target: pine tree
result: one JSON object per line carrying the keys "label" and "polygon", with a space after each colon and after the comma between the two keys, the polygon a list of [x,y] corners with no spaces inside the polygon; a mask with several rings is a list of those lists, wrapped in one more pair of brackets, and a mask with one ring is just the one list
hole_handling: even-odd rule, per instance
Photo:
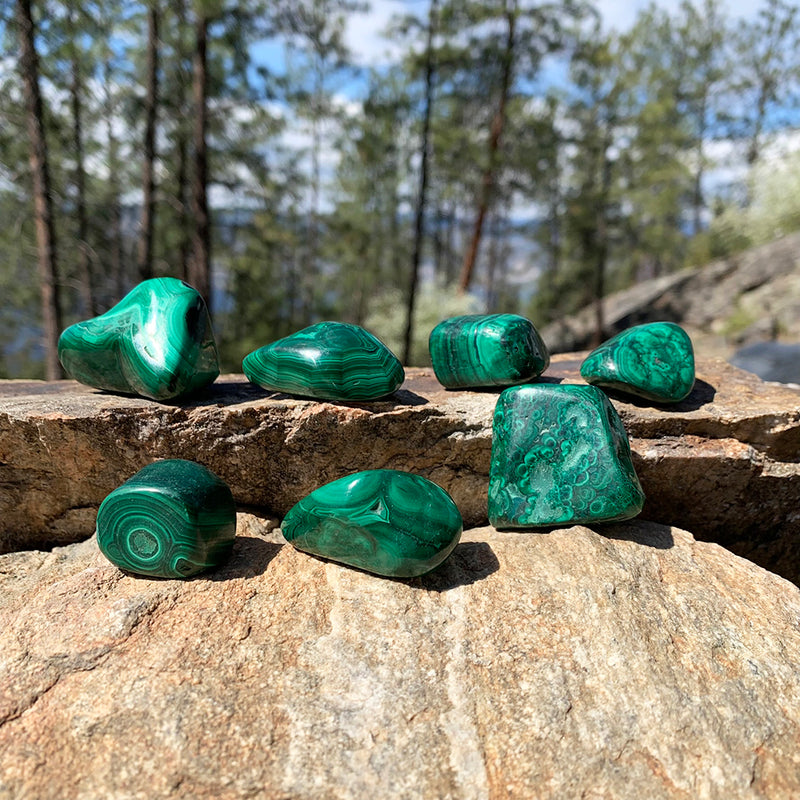
{"label": "pine tree", "polygon": [[57,344],[61,329],[61,311],[59,298],[58,265],[55,228],[54,224],[47,143],[45,133],[44,109],[39,82],[39,62],[36,47],[36,32],[30,0],[16,0],[16,22],[18,30],[20,53],[19,66],[24,89],[35,212],[42,322],[44,331],[45,355],[45,372],[48,380],[55,380],[64,376],[58,357]]}

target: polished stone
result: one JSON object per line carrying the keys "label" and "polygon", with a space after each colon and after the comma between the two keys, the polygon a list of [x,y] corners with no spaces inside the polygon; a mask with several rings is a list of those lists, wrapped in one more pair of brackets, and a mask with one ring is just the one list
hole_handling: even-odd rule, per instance
{"label": "polished stone", "polygon": [[610,339],[588,355],[581,367],[581,375],[588,383],[636,395],[652,401],[666,403],[679,402],[691,392],[695,379],[695,367],[692,343],[687,333],[678,325],[668,322],[656,322],[628,328]]}
{"label": "polished stone", "polygon": [[512,385],[527,381],[541,374],[549,364],[548,350],[532,323],[524,317],[513,314],[495,314],[491,315],[468,315],[449,318],[438,324],[430,334],[429,346],[432,363],[437,379],[447,388],[473,388]]}
{"label": "polished stone", "polygon": [[232,495],[228,485],[201,464],[180,459],[170,459],[149,464],[108,495],[100,506],[97,517],[97,538],[100,549],[109,560],[120,568],[140,575],[171,578],[185,578],[219,565],[228,558],[232,549],[236,527],[236,513]]}
{"label": "polished stone", "polygon": [[250,381],[270,390],[325,400],[357,401],[378,399],[394,392],[404,380],[404,370],[399,360],[380,340],[359,326],[336,322],[323,322],[311,326],[252,352],[243,359],[243,371]]}
{"label": "polished stone", "polygon": [[644,496],[633,467],[628,439],[617,413],[602,391],[592,386],[533,384],[504,390],[498,399],[493,420],[493,438],[488,505],[489,520],[497,528],[523,528],[622,520],[636,516],[641,511]]}
{"label": "polished stone", "polygon": [[102,315],[70,326],[61,335],[58,346],[59,357],[68,375],[80,382],[99,389],[137,395],[159,400],[173,399],[199,389],[213,382],[219,374],[217,350],[206,304],[195,289],[175,278],[157,278],[142,282],[111,309]]}
{"label": "polished stone", "polygon": [[392,470],[371,470],[353,474],[324,485],[296,504],[287,514],[282,523],[283,536],[300,550],[381,575],[393,577],[413,577],[429,572],[441,563],[457,545],[462,531],[462,520],[459,510],[448,494],[436,484],[416,474]]}

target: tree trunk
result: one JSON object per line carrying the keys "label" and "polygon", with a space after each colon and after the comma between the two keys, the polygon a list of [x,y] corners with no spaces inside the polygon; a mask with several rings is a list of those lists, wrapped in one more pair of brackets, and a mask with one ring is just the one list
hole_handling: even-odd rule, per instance
{"label": "tree trunk", "polygon": [[497,307],[498,294],[495,283],[499,258],[499,221],[496,214],[490,220],[488,224],[489,245],[488,254],[488,264],[486,286],[485,313],[488,314],[494,313]]}
{"label": "tree trunk", "polygon": [[[190,116],[187,94],[190,84],[190,71],[186,64],[186,54],[182,46],[179,45],[177,71],[178,99],[181,118],[178,122],[176,148],[177,152],[176,199],[179,221],[178,277],[188,282],[190,260],[192,245],[189,212],[188,182],[189,178],[189,136],[186,121]],[[186,28],[186,11],[185,0],[179,0],[176,5],[176,10],[179,34]]]}
{"label": "tree trunk", "polygon": [[107,54],[103,66],[103,78],[105,89],[104,108],[106,127],[108,170],[108,203],[110,218],[110,261],[113,283],[113,293],[116,300],[120,300],[125,293],[126,284],[122,240],[122,216],[120,202],[119,163],[119,148],[113,128],[115,111],[111,87],[111,56]]}
{"label": "tree trunk", "polygon": [[191,229],[188,209],[189,205],[188,196],[188,177],[189,143],[183,131],[178,131],[177,154],[178,162],[176,179],[177,183],[176,194],[179,216],[179,228],[178,277],[185,281],[189,280],[190,261],[192,248]]}
{"label": "tree trunk", "polygon": [[321,125],[323,111],[322,107],[324,75],[324,69],[321,55],[317,54],[315,58],[311,113],[310,188],[307,235],[306,263],[302,265],[301,285],[302,293],[301,321],[304,326],[312,323],[315,311],[315,294],[318,272],[320,230],[319,229],[321,182],[321,167],[320,163],[322,143]]}
{"label": "tree trunk", "polygon": [[596,227],[594,247],[595,252],[594,265],[594,304],[595,328],[593,346],[598,347],[606,338],[605,331],[604,302],[606,274],[608,255],[608,223],[607,214],[612,175],[611,176],[612,165],[607,153],[612,143],[610,137],[604,141],[602,152],[602,166],[600,196],[596,213]]}
{"label": "tree trunk", "polygon": [[24,91],[30,152],[29,157],[33,183],[38,261],[42,316],[45,350],[45,372],[48,380],[56,380],[64,376],[58,357],[57,345],[62,325],[57,277],[56,239],[53,220],[47,145],[45,137],[42,102],[39,84],[39,72],[38,57],[35,47],[35,32],[30,0],[17,0],[16,11],[20,49],[20,67]]}
{"label": "tree trunk", "polygon": [[81,69],[77,48],[77,40],[78,34],[75,29],[72,6],[67,4],[69,34],[72,38],[71,76],[69,92],[73,120],[72,139],[76,164],[74,182],[76,193],[76,213],[78,228],[78,276],[82,308],[85,316],[92,316],[96,314],[88,237],[88,220],[86,206],[86,176],[84,158],[82,123],[82,92]]}
{"label": "tree trunk", "polygon": [[767,98],[769,91],[769,86],[767,78],[762,78],[760,83],[759,90],[754,127],[751,135],[747,153],[747,162],[748,166],[752,167],[759,157],[761,144],[760,141],[766,115]]}
{"label": "tree trunk", "polygon": [[211,265],[210,261],[211,241],[211,224],[207,196],[208,171],[206,134],[207,126],[207,89],[208,81],[206,55],[208,28],[208,19],[201,15],[196,22],[196,41],[193,62],[194,147],[194,169],[192,189],[192,209],[194,217],[193,251],[189,274],[189,281],[203,296],[210,310],[211,306]]}
{"label": "tree trunk", "polygon": [[159,10],[156,2],[152,2],[148,9],[147,81],[146,92],[146,114],[144,144],[144,157],[142,177],[142,189],[143,193],[137,263],[140,281],[153,278],[153,255],[154,203],[155,178],[154,171],[156,154],[155,141],[158,95],[159,27]]}
{"label": "tree trunk", "polygon": [[460,291],[465,292],[469,287],[472,279],[481,239],[484,221],[490,206],[494,190],[498,165],[498,154],[506,118],[506,108],[511,86],[515,51],[516,2],[512,2],[510,6],[506,3],[507,36],[503,58],[503,68],[498,106],[492,122],[488,146],[488,162],[482,178],[479,202],[470,242],[463,261],[459,284]]}
{"label": "tree trunk", "polygon": [[413,336],[413,325],[421,257],[424,238],[424,226],[427,196],[430,127],[433,99],[435,72],[435,65],[433,48],[438,20],[438,0],[431,0],[428,25],[425,62],[425,100],[420,150],[421,160],[417,201],[415,211],[414,242],[406,305],[406,320],[403,339],[402,362],[406,365],[410,364]]}
{"label": "tree trunk", "polygon": [[697,163],[693,192],[693,232],[695,236],[699,234],[702,226],[701,218],[703,203],[702,183],[704,172],[704,143],[706,132],[707,96],[704,91],[701,101],[698,120],[699,126],[696,151]]}

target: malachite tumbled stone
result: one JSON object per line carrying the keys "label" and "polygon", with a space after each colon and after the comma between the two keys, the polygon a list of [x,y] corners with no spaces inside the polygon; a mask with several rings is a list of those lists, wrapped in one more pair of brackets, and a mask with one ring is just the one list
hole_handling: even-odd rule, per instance
{"label": "malachite tumbled stone", "polygon": [[168,400],[193,392],[213,382],[219,374],[218,355],[210,320],[204,300],[194,288],[176,278],[157,278],[142,282],[109,311],[98,317],[72,325],[61,334],[58,346],[59,357],[68,375],[80,382],[99,389],[138,395],[157,400]]}
{"label": "malachite tumbled stone", "polygon": [[493,420],[493,441],[488,504],[489,520],[497,528],[523,528],[621,520],[636,516],[641,511],[644,497],[632,463],[628,438],[616,411],[602,391],[592,386],[532,384],[504,390],[498,399]]}
{"label": "malachite tumbled stone", "polygon": [[588,383],[636,395],[656,402],[667,403],[678,402],[688,396],[694,386],[695,370],[693,347],[689,336],[680,326],[669,322],[657,322],[632,327],[621,332],[590,353],[581,366],[581,375]]}
{"label": "malachite tumbled stone", "polygon": [[539,375],[548,367],[550,358],[547,348],[534,326],[527,318],[513,314],[459,316],[447,319],[437,325],[430,334],[429,346],[432,363],[437,379],[447,388],[473,388],[499,386],[509,386],[527,381]]}
{"label": "malachite tumbled stone", "polygon": [[247,355],[243,361],[243,371],[250,381],[266,389],[325,400],[357,401],[378,399],[394,392],[404,380],[404,370],[399,360],[380,340],[359,326],[337,322],[321,322],[256,350]]}
{"label": "malachite tumbled stone", "polygon": [[100,549],[109,560],[120,568],[140,575],[171,578],[185,578],[219,565],[227,559],[232,549],[236,527],[236,513],[232,495],[228,485],[202,465],[190,461],[176,459],[155,462],[145,467],[105,498],[97,514],[97,538]]}
{"label": "malachite tumbled stone", "polygon": [[283,520],[282,531],[285,538],[298,549],[380,575],[392,577],[414,577],[428,572],[440,564],[457,545],[462,531],[461,514],[450,496],[438,485],[418,475],[394,470],[373,470],[356,473],[329,483],[317,489],[294,506]]}

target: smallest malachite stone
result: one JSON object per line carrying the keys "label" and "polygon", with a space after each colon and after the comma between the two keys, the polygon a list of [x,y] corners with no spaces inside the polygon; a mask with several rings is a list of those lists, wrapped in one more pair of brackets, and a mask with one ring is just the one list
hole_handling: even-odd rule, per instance
{"label": "smallest malachite stone", "polygon": [[153,463],[145,467],[106,497],[100,507],[97,518],[97,538],[100,549],[109,560],[120,568],[140,575],[170,578],[185,578],[222,564],[231,553],[236,529],[236,514],[233,498],[228,485],[202,465],[190,461],[173,459]]}
{"label": "smallest malachite stone", "polygon": [[437,379],[446,387],[452,389],[509,386],[527,381],[541,374],[549,366],[549,352],[533,324],[522,316],[511,314],[459,316],[447,319],[437,325],[430,334],[429,346],[432,363]]}
{"label": "smallest malachite stone", "polygon": [[623,425],[607,397],[597,387],[562,384],[533,384],[506,389],[498,399],[493,420],[493,440],[488,501],[489,520],[496,528],[526,528],[624,520],[635,516],[641,511],[644,497],[632,463],[630,447]]}
{"label": "smallest malachite stone", "polygon": [[371,470],[356,473],[323,485],[299,502],[286,514],[281,527],[284,538],[299,550],[377,574],[390,577],[413,577],[427,573],[442,563],[458,543],[462,529],[461,514],[450,496],[438,485],[418,475],[394,470]]}
{"label": "smallest malachite stone", "polygon": [[655,402],[666,403],[679,402],[689,395],[695,383],[695,366],[693,349],[690,337],[680,326],[669,322],[656,322],[628,328],[610,339],[589,354],[581,366],[581,375],[588,383],[636,395]]}

